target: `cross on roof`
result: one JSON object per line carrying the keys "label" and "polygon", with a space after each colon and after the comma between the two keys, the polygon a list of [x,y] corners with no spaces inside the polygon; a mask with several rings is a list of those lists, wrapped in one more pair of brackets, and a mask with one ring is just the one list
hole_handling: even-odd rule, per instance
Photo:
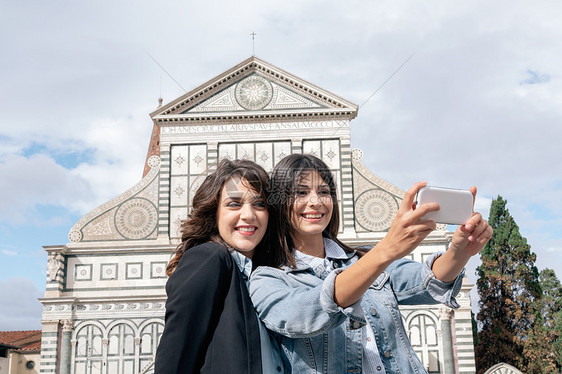
{"label": "cross on roof", "polygon": [[255,36],[257,35],[254,31],[250,34],[252,38],[252,55],[255,55]]}

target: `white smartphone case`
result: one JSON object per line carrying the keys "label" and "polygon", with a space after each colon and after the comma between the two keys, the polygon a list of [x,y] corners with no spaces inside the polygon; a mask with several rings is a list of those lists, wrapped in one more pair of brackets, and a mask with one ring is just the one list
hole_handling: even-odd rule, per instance
{"label": "white smartphone case", "polygon": [[437,202],[440,206],[440,210],[426,214],[423,219],[432,219],[437,223],[461,225],[465,223],[472,215],[473,209],[473,196],[471,192],[467,190],[453,189],[440,187],[426,186],[418,191],[416,200],[417,202],[416,206],[418,207],[422,204],[430,202]]}

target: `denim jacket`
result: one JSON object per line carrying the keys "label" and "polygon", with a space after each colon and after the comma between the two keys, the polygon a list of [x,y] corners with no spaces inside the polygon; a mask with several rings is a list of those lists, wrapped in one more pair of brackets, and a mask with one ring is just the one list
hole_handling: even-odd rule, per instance
{"label": "denim jacket", "polygon": [[387,373],[426,373],[425,369],[412,348],[398,308],[399,304],[410,305],[442,303],[453,308],[460,307],[454,298],[460,290],[464,271],[451,284],[437,280],[431,269],[433,262],[442,254],[434,254],[424,263],[403,259],[395,261],[377,278],[359,301],[346,308],[339,307],[334,301],[335,276],[358,260],[356,254],[351,252],[346,260],[334,260],[334,271],[328,272],[321,268],[312,268],[301,262],[297,262],[297,268],[282,268],[260,267],[253,272],[250,281],[250,295],[260,317],[268,329],[274,332],[281,345],[286,366],[291,367],[293,373],[361,373],[363,365],[362,328],[367,322],[373,329],[380,356]]}

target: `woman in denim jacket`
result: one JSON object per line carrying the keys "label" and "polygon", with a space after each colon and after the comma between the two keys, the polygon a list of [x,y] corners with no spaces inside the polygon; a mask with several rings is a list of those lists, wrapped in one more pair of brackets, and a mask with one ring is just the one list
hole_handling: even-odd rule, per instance
{"label": "woman in denim jacket", "polygon": [[[435,222],[421,219],[426,213],[440,209],[437,203],[424,204],[416,208],[414,204],[415,193],[426,184],[417,182],[406,193],[397,215],[385,237],[369,251],[360,255],[336,238],[339,227],[339,213],[337,208],[336,187],[331,172],[324,162],[311,155],[293,154],[280,161],[273,171],[271,178],[271,191],[269,201],[273,208],[270,218],[278,228],[283,261],[278,267],[260,267],[253,272],[250,281],[250,295],[260,317],[266,326],[273,331],[281,344],[286,366],[291,366],[293,373],[426,373],[425,369],[413,350],[403,325],[397,304],[417,305],[442,303],[452,308],[459,307],[454,297],[460,289],[464,267],[470,257],[478,253],[492,236],[492,229],[479,213],[474,213],[472,217],[454,233],[450,248],[443,254],[436,254],[422,264],[404,258],[435,228]],[[476,187],[470,189],[476,195]]]}

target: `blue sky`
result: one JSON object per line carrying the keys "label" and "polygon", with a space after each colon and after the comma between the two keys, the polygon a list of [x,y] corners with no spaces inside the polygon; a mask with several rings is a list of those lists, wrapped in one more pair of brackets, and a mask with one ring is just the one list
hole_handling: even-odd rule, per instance
{"label": "blue sky", "polygon": [[[562,48],[562,3],[550,1],[522,2],[367,1],[277,1],[152,2],[141,0],[133,4],[110,1],[60,1],[55,4],[37,1],[3,2],[0,13],[0,45],[4,46],[0,67],[2,98],[0,102],[0,285],[0,330],[40,329],[41,306],[38,300],[45,287],[46,253],[41,246],[66,244],[69,230],[82,215],[134,185],[141,177],[152,126],[148,113],[155,109],[159,95],[168,103],[184,93],[169,75],[189,90],[246,59],[252,52],[251,31],[256,31],[255,52],[258,57],[357,104],[362,104],[411,56],[409,60],[361,109],[352,124],[352,148],[362,148],[365,165],[384,179],[404,189],[420,179],[435,185],[466,188],[477,184],[479,191],[477,206],[486,216],[491,199],[501,194],[536,255],[539,269],[550,267],[562,278],[562,146]],[[475,258],[469,265],[469,280],[474,282]]]}

